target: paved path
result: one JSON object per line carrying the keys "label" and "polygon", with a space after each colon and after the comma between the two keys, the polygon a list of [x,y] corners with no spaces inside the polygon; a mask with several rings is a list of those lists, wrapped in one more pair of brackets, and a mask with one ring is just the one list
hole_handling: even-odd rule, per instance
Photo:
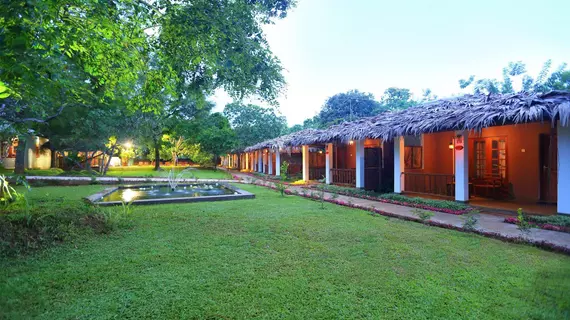
{"label": "paved path", "polygon": [[[479,216],[477,228],[479,231],[497,233],[505,237],[514,238],[522,236],[516,225],[503,222],[504,216],[481,213]],[[336,199],[346,202],[350,202],[365,208],[376,209],[384,211],[402,217],[416,217],[412,212],[414,208],[371,200],[363,199],[354,197],[339,195]],[[533,228],[530,233],[526,238],[533,242],[547,242],[552,244],[570,249],[570,233],[560,232]],[[434,216],[430,220],[440,223],[449,224],[458,227],[463,226],[463,220],[461,216],[438,212],[434,212]],[[246,180],[256,181],[263,183],[267,186],[273,186],[274,182],[264,180],[241,173],[232,172],[232,174]],[[301,193],[307,189],[297,186],[288,186],[289,190]],[[325,198],[329,199],[334,196],[330,193],[325,193]]]}

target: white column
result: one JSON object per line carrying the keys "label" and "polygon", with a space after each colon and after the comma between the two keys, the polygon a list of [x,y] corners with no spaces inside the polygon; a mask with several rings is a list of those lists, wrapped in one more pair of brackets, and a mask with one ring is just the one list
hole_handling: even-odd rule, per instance
{"label": "white column", "polygon": [[332,182],[332,176],[331,171],[333,163],[333,144],[329,142],[326,146],[325,159],[326,161],[325,166],[326,164],[325,171],[325,178],[326,184],[331,184]]}
{"label": "white column", "polygon": [[263,150],[258,150],[258,172],[261,173],[263,172]]}
{"label": "white column", "polygon": [[469,168],[468,159],[469,161],[468,152],[468,131],[456,131],[456,144],[455,142],[456,149],[454,150],[455,154],[455,201],[465,202],[469,201]]}
{"label": "white column", "polygon": [[404,137],[395,137],[394,140],[394,193],[401,193],[405,190],[404,181],[402,175],[405,166],[404,161]]}
{"label": "white column", "polygon": [[557,125],[558,139],[557,145],[558,149],[558,170],[557,203],[557,210],[559,214],[570,214],[570,161],[567,159],[570,159],[570,126],[563,127],[559,121]]}
{"label": "white column", "polygon": [[267,155],[266,150],[262,150],[262,172],[265,173],[266,173],[265,170],[267,162],[266,159],[267,161]]}
{"label": "white column", "polygon": [[271,175],[273,174],[273,150],[271,149],[269,149],[268,156],[268,174]]}
{"label": "white column", "polygon": [[364,178],[365,174],[364,163],[364,140],[357,140],[356,142],[355,140],[356,152],[356,188],[360,188],[363,189],[365,185]]}
{"label": "white column", "polygon": [[276,166],[275,170],[276,174],[274,175],[279,176],[281,175],[280,169],[281,170],[280,150],[281,149],[277,149],[276,153]]}
{"label": "white column", "polygon": [[302,172],[303,180],[306,182],[310,181],[309,180],[309,146],[307,145],[303,145],[302,148]]}

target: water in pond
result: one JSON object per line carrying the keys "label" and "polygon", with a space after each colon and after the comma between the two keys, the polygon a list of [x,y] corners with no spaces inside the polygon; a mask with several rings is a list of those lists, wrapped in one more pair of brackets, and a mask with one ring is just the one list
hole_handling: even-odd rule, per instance
{"label": "water in pond", "polygon": [[235,194],[235,191],[219,184],[189,184],[185,185],[178,185],[173,191],[170,186],[163,185],[126,187],[120,188],[105,196],[101,201],[105,202],[118,201],[122,201],[129,202],[134,200],[153,199],[178,198],[187,198],[207,196],[228,195]]}

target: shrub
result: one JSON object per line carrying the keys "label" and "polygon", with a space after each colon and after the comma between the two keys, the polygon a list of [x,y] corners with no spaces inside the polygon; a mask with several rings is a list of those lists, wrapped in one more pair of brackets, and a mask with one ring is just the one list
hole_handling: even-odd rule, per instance
{"label": "shrub", "polygon": [[518,224],[517,222],[517,227],[521,233],[529,235],[532,225],[527,221],[522,209],[523,208],[519,208],[517,211],[517,218]]}
{"label": "shrub", "polygon": [[91,176],[91,179],[90,184],[94,185],[99,184],[100,184],[100,180],[99,182],[95,176]]}
{"label": "shrub", "polygon": [[478,221],[479,211],[477,210],[472,210],[463,216],[463,229],[467,231],[475,231]]}
{"label": "shrub", "polygon": [[431,219],[434,215],[434,213],[430,211],[426,210],[418,209],[413,209],[412,212],[415,215],[424,223],[425,223]]}
{"label": "shrub", "polygon": [[287,187],[285,183],[287,179],[287,175],[286,173],[290,164],[286,161],[284,161],[281,165],[280,170],[283,174],[282,173],[279,180],[276,184],[276,188],[280,193],[282,197],[284,197]]}
{"label": "shrub", "polygon": [[73,239],[83,234],[90,233],[109,233],[113,228],[114,224],[105,211],[98,207],[90,206],[80,201],[72,201],[64,202],[59,199],[53,199],[39,202],[24,210],[21,206],[12,206],[3,211],[0,215],[0,256],[13,255],[40,249]]}

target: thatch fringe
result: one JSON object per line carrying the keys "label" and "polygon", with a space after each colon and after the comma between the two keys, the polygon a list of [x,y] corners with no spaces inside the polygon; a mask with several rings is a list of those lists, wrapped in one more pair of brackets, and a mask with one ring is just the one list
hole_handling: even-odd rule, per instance
{"label": "thatch fringe", "polygon": [[399,136],[457,130],[470,130],[479,131],[484,128],[502,125],[549,121],[554,126],[558,119],[564,127],[570,125],[570,92],[562,91],[553,91],[543,94],[521,93],[501,95],[467,95],[428,102],[404,110],[384,112],[376,116],[338,124],[323,130],[308,129],[263,142],[245,149],[246,152],[267,148],[277,149],[287,146],[296,146],[327,143],[338,141],[360,140],[367,138],[389,140]]}

